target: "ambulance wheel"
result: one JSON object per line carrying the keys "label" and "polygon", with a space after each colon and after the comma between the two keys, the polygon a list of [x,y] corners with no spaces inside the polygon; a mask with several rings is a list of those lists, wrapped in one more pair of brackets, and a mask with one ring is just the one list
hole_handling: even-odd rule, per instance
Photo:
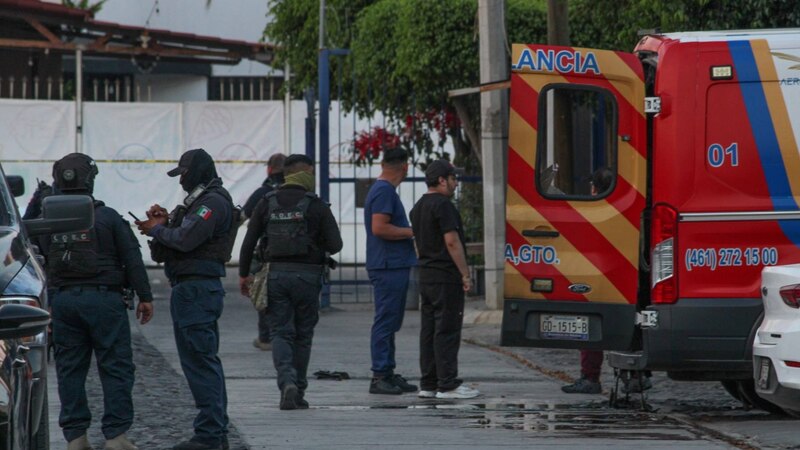
{"label": "ambulance wheel", "polygon": [[747,406],[751,406],[768,412],[773,414],[782,415],[786,415],[786,412],[778,406],[762,398],[756,393],[754,380],[746,380],[742,381],[738,381],[739,391],[742,397],[742,402]]}
{"label": "ambulance wheel", "polygon": [[721,383],[726,392],[734,398],[739,401],[744,401],[739,391],[738,382],[733,380],[725,380],[720,382]]}
{"label": "ambulance wheel", "polygon": [[[749,379],[735,381],[740,396],[736,397],[744,404],[745,408],[752,407],[766,411],[773,414],[784,415],[786,414],[784,410],[778,406],[760,397],[756,392],[754,379],[751,376]],[[749,336],[748,341],[747,350],[745,356],[746,360],[752,361],[753,357],[753,345],[757,331],[764,319],[764,312],[762,311],[754,323]]]}

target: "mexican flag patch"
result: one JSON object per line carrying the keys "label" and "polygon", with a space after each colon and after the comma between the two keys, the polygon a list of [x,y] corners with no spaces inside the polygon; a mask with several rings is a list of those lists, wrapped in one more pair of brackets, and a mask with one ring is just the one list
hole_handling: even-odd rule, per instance
{"label": "mexican flag patch", "polygon": [[200,216],[203,220],[207,220],[211,217],[212,213],[211,209],[205,206],[201,206],[196,212],[196,215]]}

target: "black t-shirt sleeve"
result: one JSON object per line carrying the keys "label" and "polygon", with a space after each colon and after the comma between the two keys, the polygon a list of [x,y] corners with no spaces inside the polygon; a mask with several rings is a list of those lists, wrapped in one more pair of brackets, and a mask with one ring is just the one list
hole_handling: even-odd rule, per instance
{"label": "black t-shirt sleeve", "polygon": [[459,213],[451,201],[447,200],[443,200],[437,206],[435,213],[438,219],[441,232],[444,234],[450,231],[458,231],[460,222],[459,217]]}

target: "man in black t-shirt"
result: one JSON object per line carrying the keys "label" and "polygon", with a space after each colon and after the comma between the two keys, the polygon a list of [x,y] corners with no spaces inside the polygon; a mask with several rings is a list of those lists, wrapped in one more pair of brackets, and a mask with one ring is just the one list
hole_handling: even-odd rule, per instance
{"label": "man in black t-shirt", "polygon": [[465,293],[471,289],[472,282],[466,260],[462,222],[459,214],[451,200],[457,186],[456,170],[450,162],[441,159],[429,164],[425,172],[428,190],[415,205],[410,214],[418,253],[421,303],[420,362],[421,373],[419,397],[426,398],[457,399],[473,398],[481,394],[477,390],[464,386],[458,376],[458,365],[457,361],[462,327]]}

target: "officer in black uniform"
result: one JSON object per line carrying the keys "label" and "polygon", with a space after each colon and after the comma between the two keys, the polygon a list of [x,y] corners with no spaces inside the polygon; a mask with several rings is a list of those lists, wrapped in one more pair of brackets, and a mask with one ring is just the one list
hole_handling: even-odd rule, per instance
{"label": "officer in black uniform", "polygon": [[[283,169],[286,156],[281,153],[276,153],[271,156],[267,163],[267,177],[260,187],[253,192],[246,202],[243,208],[244,217],[249,219],[253,214],[255,207],[262,198],[267,194],[278,188],[284,181]],[[254,347],[264,351],[268,351],[272,349],[271,341],[268,322],[265,309],[258,312],[258,335],[253,342]],[[254,264],[251,265],[251,273],[255,275],[261,268],[262,262],[257,251],[254,257]]]}
{"label": "officer in black uniform", "polygon": [[315,183],[312,160],[303,155],[291,155],[286,159],[284,167],[285,183],[276,191],[269,194],[258,203],[251,218],[240,252],[240,287],[243,295],[248,296],[251,282],[250,266],[254,248],[260,239],[259,249],[263,260],[269,264],[267,314],[272,336],[273,360],[278,376],[278,386],[281,391],[280,410],[309,408],[303,396],[308,384],[306,375],[310,356],[314,328],[318,320],[319,298],[324,270],[329,254],[334,254],[342,249],[342,241],[339,229],[328,205],[314,195]]}
{"label": "officer in black uniform", "polygon": [[[130,429],[133,419],[132,391],[135,368],[132,359],[130,326],[127,315],[128,308],[122,289],[130,285],[139,297],[136,314],[143,325],[153,317],[152,294],[137,241],[128,223],[114,210],[95,200],[95,221],[92,229],[75,233],[53,234],[40,241],[44,251],[50,287],[56,293],[51,303],[56,368],[61,409],[59,419],[69,450],[91,449],[86,434],[91,418],[86,396],[85,383],[93,351],[104,393],[104,414],[102,418],[102,431],[107,440],[104,448],[114,450],[136,450],[125,434]],[[95,163],[88,155],[72,153],[56,162],[53,169],[54,185],[60,193],[92,195],[95,176],[99,173]]]}
{"label": "officer in black uniform", "polygon": [[174,446],[174,450],[199,450],[227,448],[228,419],[226,389],[223,368],[218,356],[219,340],[218,320],[223,310],[224,290],[220,279],[225,276],[224,264],[230,257],[240,212],[234,209],[229,193],[223,188],[210,155],[201,148],[185,152],[181,157],[178,166],[167,173],[172,177],[180,176],[181,187],[189,194],[181,204],[168,214],[165,208],[155,204],[146,212],[148,220],[136,222],[141,232],[153,238],[150,242],[153,261],[165,263],[165,272],[172,286],[170,309],[177,349],[182,367],[199,412],[194,421],[194,437]]}

